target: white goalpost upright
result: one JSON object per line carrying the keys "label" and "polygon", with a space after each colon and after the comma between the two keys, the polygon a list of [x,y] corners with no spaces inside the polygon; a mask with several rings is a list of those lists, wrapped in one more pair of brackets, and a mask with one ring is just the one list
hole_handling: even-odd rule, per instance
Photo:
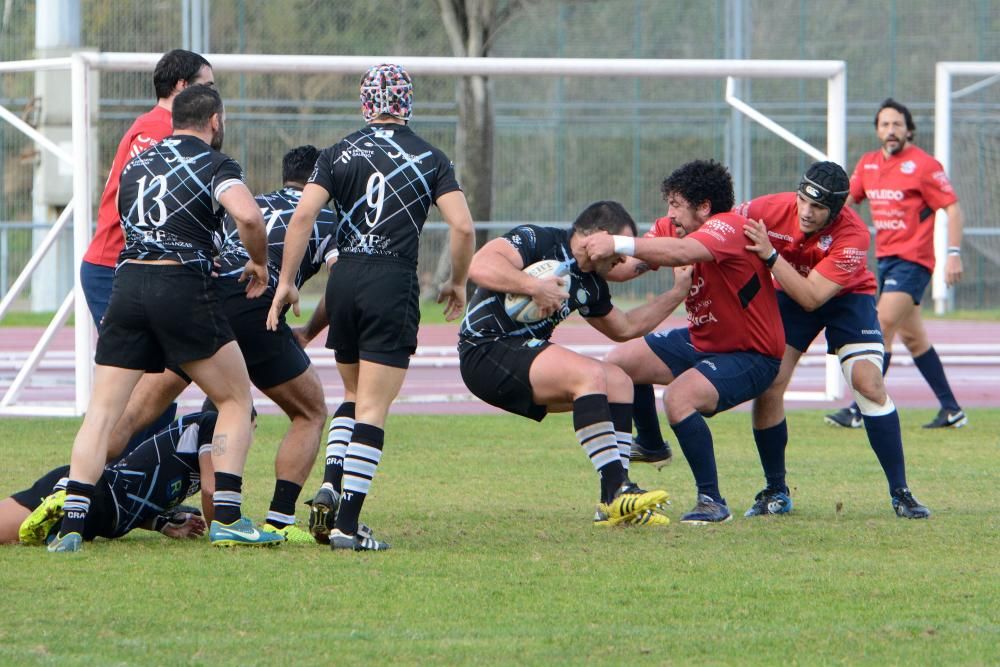
{"label": "white goalpost upright", "polygon": [[[464,76],[541,76],[647,78],[727,78],[726,101],[738,111],[816,159],[830,160],[842,165],[846,163],[846,66],[843,61],[603,59],[404,57],[205,54],[216,72],[311,74],[327,73],[360,74],[374,62],[397,61],[415,75]],[[92,379],[93,329],[79,280],[0,402],[0,415],[82,415],[88,404]],[[72,79],[73,199],[56,227],[61,227],[72,212],[75,262],[78,267],[92,236],[93,194],[88,184],[102,181],[92,173],[91,117],[90,103],[93,71],[123,72],[152,71],[161,54],[80,52],[67,59],[0,63],[0,73],[70,67]],[[825,150],[814,147],[732,94],[734,79],[810,79],[827,81],[827,133]],[[72,407],[49,405],[19,405],[15,402],[27,378],[37,367],[56,329],[64,323],[72,305],[75,315],[75,399]],[[838,361],[832,354],[827,359],[824,391],[787,393],[789,400],[835,400],[843,396],[843,382]],[[37,263],[34,257],[0,305],[1,318]],[[46,149],[45,138],[29,128],[18,127]],[[10,112],[0,107],[0,121],[11,121]],[[48,247],[43,245],[36,253],[42,255]]]}
{"label": "white goalpost upright", "polygon": [[[953,62],[943,61],[936,64],[935,79],[935,158],[941,163],[947,175],[952,176],[952,101],[986,87],[996,84],[1000,79],[1000,62]],[[935,255],[935,267],[932,277],[932,296],[937,314],[943,314],[948,310],[950,290],[945,281],[944,270],[947,258],[948,232],[947,216],[943,210],[938,210],[935,219],[934,239]],[[986,77],[958,91],[951,90],[954,76],[975,76]]]}

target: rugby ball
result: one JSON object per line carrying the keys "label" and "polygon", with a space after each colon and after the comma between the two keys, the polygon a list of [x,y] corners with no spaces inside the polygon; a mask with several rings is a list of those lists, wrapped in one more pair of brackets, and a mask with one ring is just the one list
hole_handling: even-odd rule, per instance
{"label": "rugby ball", "polygon": [[[530,296],[517,294],[506,294],[505,299],[505,311],[514,321],[522,323],[533,323],[544,319],[541,315],[537,306]],[[562,277],[568,274],[569,270],[566,264],[557,260],[543,260],[524,267],[523,272],[540,279],[552,276]]]}

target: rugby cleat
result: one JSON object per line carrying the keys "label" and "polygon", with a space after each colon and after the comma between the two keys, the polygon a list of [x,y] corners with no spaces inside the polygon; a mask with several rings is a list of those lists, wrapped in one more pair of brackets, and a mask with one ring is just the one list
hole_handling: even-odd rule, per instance
{"label": "rugby cleat", "polygon": [[856,429],[863,427],[863,419],[858,409],[853,407],[846,407],[824,417],[824,422],[830,425]]}
{"label": "rugby cleat", "polygon": [[893,508],[899,518],[917,519],[925,519],[931,516],[930,510],[916,500],[908,488],[902,487],[892,491],[891,495]]}
{"label": "rugby cleat", "polygon": [[314,544],[315,541],[313,537],[308,531],[304,530],[293,524],[281,528],[265,523],[261,530],[265,532],[280,535],[290,544]]}
{"label": "rugby cleat", "polygon": [[932,421],[922,426],[926,429],[949,428],[962,428],[968,424],[968,419],[964,412],[960,409],[953,412],[945,409],[941,409]]}
{"label": "rugby cleat", "polygon": [[359,525],[358,531],[353,535],[349,535],[342,532],[338,529],[333,529],[329,534],[330,546],[331,550],[376,551],[383,551],[391,548],[389,543],[380,541],[375,538],[370,528],[364,526],[365,530],[361,531],[362,525]]}
{"label": "rugby cleat", "polygon": [[58,534],[48,545],[47,550],[51,553],[59,553],[78,552],[82,550],[83,540],[80,533],[73,532],[63,536]]}
{"label": "rugby cleat", "polygon": [[66,494],[64,490],[60,490],[44,498],[41,503],[21,524],[18,532],[19,542],[26,545],[37,546],[45,544],[46,538],[63,516],[63,506]]}
{"label": "rugby cleat", "polygon": [[665,441],[661,447],[650,449],[645,447],[640,441],[634,439],[632,444],[629,458],[633,462],[639,462],[651,464],[658,470],[664,466],[672,462],[673,455],[670,446]]}
{"label": "rugby cleat", "polygon": [[784,514],[792,510],[793,504],[787,488],[777,489],[768,487],[758,493],[755,497],[755,502],[745,513],[744,517]]}
{"label": "rugby cleat", "polygon": [[334,527],[335,518],[340,504],[340,493],[329,484],[324,483],[320,488],[312,500],[306,502],[310,507],[310,514],[308,524],[308,531],[316,542],[323,544],[329,544],[329,536]]}
{"label": "rugby cleat", "polygon": [[699,494],[696,506],[690,511],[681,517],[681,522],[690,525],[705,525],[713,523],[720,523],[730,521],[732,516],[727,505],[724,500],[717,501],[707,495]]}
{"label": "rugby cleat", "polygon": [[655,509],[666,503],[669,497],[666,491],[660,490],[646,491],[629,481],[625,481],[616,492],[614,499],[609,503],[603,503],[599,505],[598,509],[606,514],[609,525],[618,525],[646,511]]}
{"label": "rugby cleat", "polygon": [[611,524],[607,515],[600,507],[596,510],[593,522],[594,527],[609,527],[613,525],[630,526],[665,526],[670,524],[670,519],[666,516],[654,510],[645,510],[639,514],[633,515],[622,521],[617,524]]}
{"label": "rugby cleat", "polygon": [[256,528],[248,517],[242,517],[231,524],[223,524],[217,521],[212,521],[209,533],[210,542],[215,546],[223,547],[236,546],[268,546],[280,544],[286,540],[285,535]]}

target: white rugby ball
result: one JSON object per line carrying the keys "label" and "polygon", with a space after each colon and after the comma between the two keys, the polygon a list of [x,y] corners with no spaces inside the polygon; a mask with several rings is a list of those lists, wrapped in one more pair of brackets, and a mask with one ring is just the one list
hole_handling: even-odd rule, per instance
{"label": "white rugby ball", "polygon": [[[508,315],[514,320],[521,323],[533,323],[544,319],[541,315],[537,306],[530,296],[517,294],[506,294],[505,299],[505,309]],[[555,260],[543,260],[524,267],[523,272],[537,278],[544,278],[552,276],[565,276],[568,272],[568,267],[562,262]]]}

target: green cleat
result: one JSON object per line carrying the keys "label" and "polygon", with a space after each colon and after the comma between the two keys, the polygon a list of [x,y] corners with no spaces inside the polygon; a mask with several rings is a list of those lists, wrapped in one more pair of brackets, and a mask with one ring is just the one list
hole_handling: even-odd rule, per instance
{"label": "green cleat", "polygon": [[278,533],[258,530],[248,518],[244,517],[230,524],[223,524],[217,521],[212,521],[209,534],[211,543],[215,546],[225,547],[232,546],[267,546],[280,544],[285,541],[285,537]]}
{"label": "green cleat", "polygon": [[261,530],[264,532],[279,535],[284,537],[285,541],[291,544],[315,544],[316,542],[312,535],[307,531],[300,528],[293,524],[281,528],[265,523]]}
{"label": "green cleat", "polygon": [[36,546],[44,545],[47,537],[54,527],[63,518],[63,506],[66,494],[64,490],[60,490],[46,497],[42,502],[20,525],[18,533],[20,543],[27,545]]}

